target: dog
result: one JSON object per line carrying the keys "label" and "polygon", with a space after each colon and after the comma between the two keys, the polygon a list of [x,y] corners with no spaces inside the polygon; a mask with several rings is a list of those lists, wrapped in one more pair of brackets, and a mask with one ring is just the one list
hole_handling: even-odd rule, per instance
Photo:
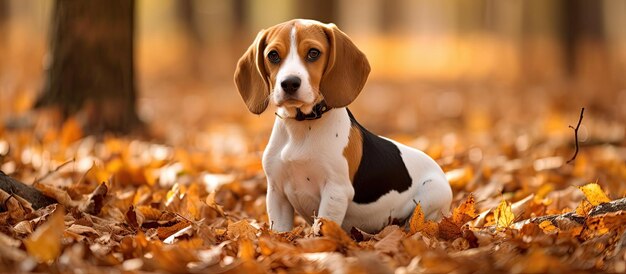
{"label": "dog", "polygon": [[375,135],[363,127],[346,107],[358,96],[365,84],[370,71],[369,61],[345,33],[332,24],[324,24],[315,20],[294,19],[260,31],[252,44],[238,61],[234,78],[238,90],[250,113],[259,114],[265,111],[270,102],[277,107],[275,123],[262,159],[263,168],[267,178],[267,210],[271,229],[279,232],[292,231],[295,211],[311,225],[321,218],[334,221],[348,232],[354,227],[370,233],[377,232],[389,224],[390,220],[407,221],[419,202],[427,219],[437,220],[450,209],[452,192],[444,173],[438,164],[424,153],[389,139]]}

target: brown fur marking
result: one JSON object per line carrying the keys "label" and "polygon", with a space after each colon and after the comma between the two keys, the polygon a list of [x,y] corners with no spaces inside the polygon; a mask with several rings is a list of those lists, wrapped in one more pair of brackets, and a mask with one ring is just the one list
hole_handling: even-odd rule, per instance
{"label": "brown fur marking", "polygon": [[349,170],[349,174],[351,182],[354,182],[354,177],[357,171],[361,161],[362,155],[362,148],[363,142],[361,133],[359,129],[353,126],[351,128],[347,146],[344,149],[343,154],[346,159],[348,163]]}

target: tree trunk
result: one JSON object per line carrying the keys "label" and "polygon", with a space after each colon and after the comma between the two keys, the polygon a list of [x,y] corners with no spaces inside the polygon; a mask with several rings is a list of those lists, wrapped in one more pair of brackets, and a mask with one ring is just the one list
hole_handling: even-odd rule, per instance
{"label": "tree trunk", "polygon": [[0,28],[4,26],[5,25],[8,18],[8,10],[9,6],[8,4],[8,0],[0,0]]}
{"label": "tree trunk", "polygon": [[0,40],[2,40],[2,42],[0,42],[0,48],[5,47],[7,42],[8,36],[7,32],[8,26],[7,26],[9,19],[9,4],[8,0],[0,0]]}
{"label": "tree trunk", "polygon": [[296,3],[298,17],[306,19],[314,19],[324,23],[332,23],[336,22],[336,18],[337,4],[335,0],[303,0]]}
{"label": "tree trunk", "polygon": [[194,0],[177,0],[176,5],[179,19],[182,25],[182,27],[193,43],[198,44],[198,45],[202,44],[202,36],[201,31],[196,21],[196,15],[194,11],[195,5]]}
{"label": "tree trunk", "polygon": [[562,37],[561,37],[565,58],[564,64],[566,72],[571,76],[576,76],[576,70],[580,64],[578,64],[578,49],[585,40],[599,41],[604,39],[602,5],[602,1],[582,0],[561,0],[562,19],[561,29]]}
{"label": "tree trunk", "polygon": [[107,131],[121,133],[128,133],[138,128],[141,124],[136,111],[136,89],[134,81],[133,43],[134,11],[134,0],[93,0],[87,1],[65,0],[57,0],[53,9],[50,47],[51,59],[48,64],[43,92],[36,101],[35,108],[48,107],[58,107],[64,119],[81,112],[86,133],[97,134]]}

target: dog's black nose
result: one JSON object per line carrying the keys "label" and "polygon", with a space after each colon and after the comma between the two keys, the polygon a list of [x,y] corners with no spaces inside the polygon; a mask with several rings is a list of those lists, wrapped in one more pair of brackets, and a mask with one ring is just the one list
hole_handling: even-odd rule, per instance
{"label": "dog's black nose", "polygon": [[299,88],[301,84],[301,80],[299,77],[295,76],[290,76],[281,82],[281,86],[285,93],[290,94],[294,94]]}

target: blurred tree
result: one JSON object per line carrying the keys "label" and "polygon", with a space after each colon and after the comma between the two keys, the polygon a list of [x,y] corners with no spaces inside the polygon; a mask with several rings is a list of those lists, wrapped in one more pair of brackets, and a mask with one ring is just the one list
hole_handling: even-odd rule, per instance
{"label": "blurred tree", "polygon": [[232,4],[233,14],[233,25],[234,23],[236,29],[243,29],[246,23],[246,19],[248,16],[246,13],[246,4],[245,0],[234,0],[230,3]]}
{"label": "blurred tree", "polygon": [[304,0],[297,2],[297,17],[307,19],[314,19],[326,23],[335,23],[337,20],[337,4],[335,0]]}
{"label": "blurred tree", "polygon": [[106,131],[126,133],[139,129],[142,124],[136,112],[136,89],[134,79],[133,45],[134,23],[134,0],[92,0],[88,1],[56,0],[53,9],[49,58],[46,69],[46,77],[43,89],[35,104],[34,108],[55,107],[59,109],[64,119],[78,113],[86,133],[98,134]]}
{"label": "blurred tree", "polygon": [[8,28],[6,25],[8,24],[9,16],[9,4],[8,0],[0,0],[0,39],[3,40],[1,45],[0,46],[5,46],[6,41],[8,37],[7,36],[6,32]]}
{"label": "blurred tree", "polygon": [[176,3],[177,10],[179,19],[182,25],[183,29],[194,44],[201,45],[203,41],[203,37],[199,26],[197,20],[195,11],[195,0],[177,0]]}
{"label": "blurred tree", "polygon": [[572,76],[576,73],[576,69],[580,65],[576,62],[578,58],[577,54],[582,42],[591,40],[595,41],[604,40],[603,14],[602,1],[588,0],[561,0],[562,20],[562,42],[565,53],[565,68],[567,73]]}
{"label": "blurred tree", "polygon": [[0,0],[0,25],[4,25],[6,23],[8,16],[8,8],[9,8],[8,4],[8,0]]}
{"label": "blurred tree", "polygon": [[179,22],[186,37],[187,45],[186,63],[188,64],[186,74],[199,78],[202,70],[201,65],[202,59],[198,58],[203,44],[203,38],[200,26],[198,24],[195,9],[196,4],[194,0],[179,0],[175,2]]}

